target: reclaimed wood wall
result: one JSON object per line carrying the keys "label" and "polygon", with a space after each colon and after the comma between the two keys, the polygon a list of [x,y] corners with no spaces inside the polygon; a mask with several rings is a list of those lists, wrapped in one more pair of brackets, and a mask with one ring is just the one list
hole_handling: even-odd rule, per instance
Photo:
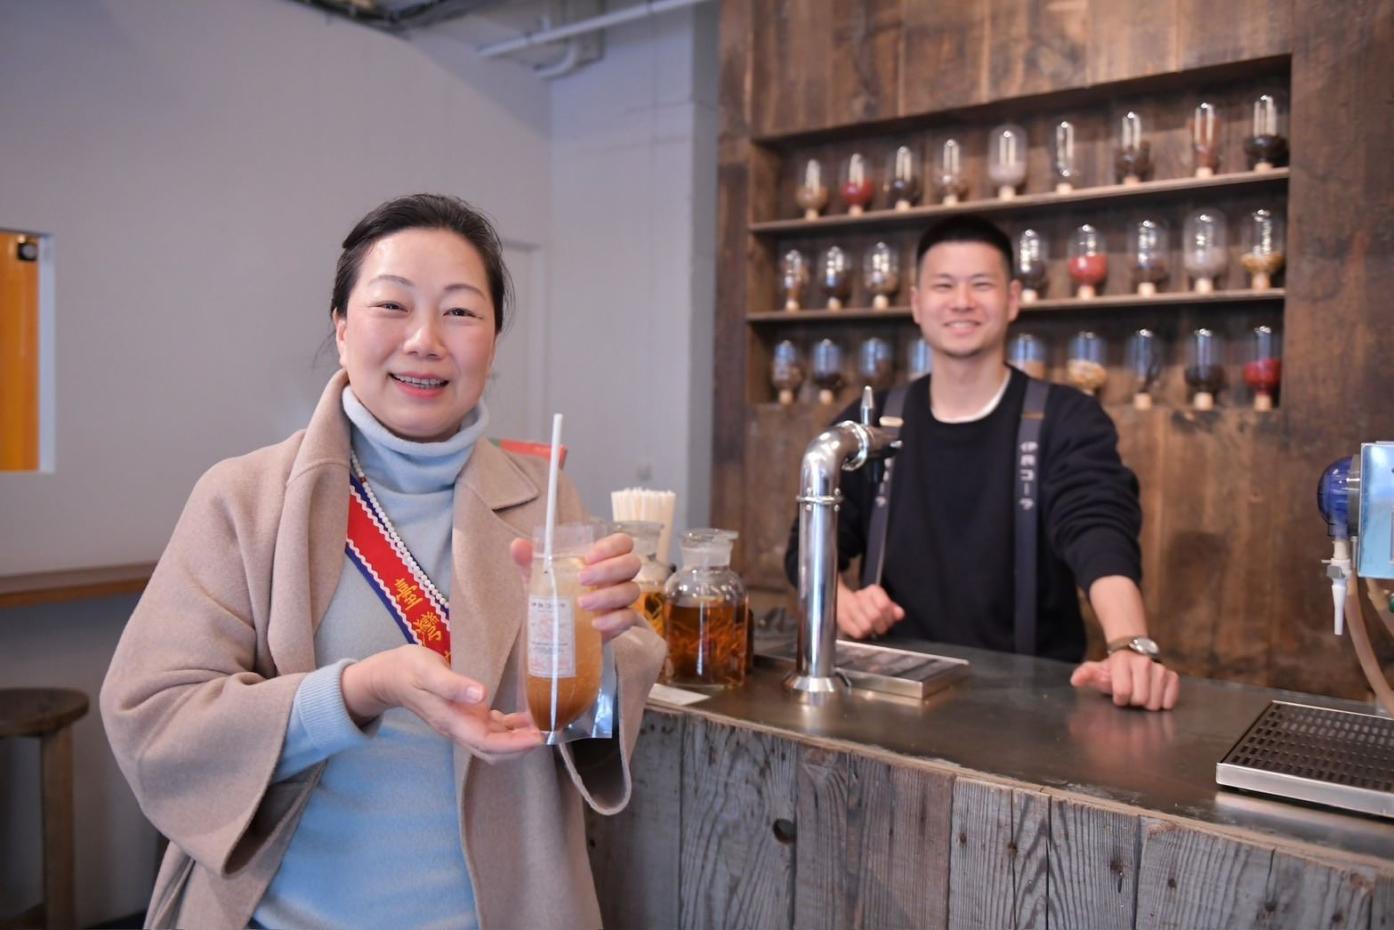
{"label": "reclaimed wood wall", "polygon": [[1111,0],[969,0],[951,4],[911,0],[722,0],[716,401],[713,484],[714,524],[743,530],[736,560],[761,604],[788,598],[780,567],[802,447],[835,410],[807,406],[784,410],[767,403],[766,346],[744,317],[773,294],[771,251],[749,230],[749,223],[781,215],[781,147],[830,143],[842,133],[903,132],[950,110],[985,117],[1034,97],[1062,109],[1100,84],[1135,94],[1178,92],[1191,72],[1233,81],[1280,70],[1290,82],[1292,173],[1287,192],[1288,236],[1282,397],[1278,410],[1262,418],[1236,408],[1201,414],[1175,404],[1146,414],[1110,405],[1120,430],[1122,455],[1141,480],[1144,506],[1145,594],[1154,635],[1183,673],[1345,696],[1366,691],[1348,643],[1331,635],[1329,597],[1318,562],[1330,552],[1314,503],[1315,481],[1326,464],[1369,440],[1394,437],[1394,311],[1387,305],[1394,281],[1394,4],[1377,0],[1242,0],[1218,6],[1197,0],[1137,4]]}
{"label": "reclaimed wood wall", "polygon": [[589,846],[606,928],[769,928],[773,930],[936,927],[967,928],[1344,928],[1374,930],[1394,921],[1394,872],[1390,863],[1305,847],[1283,846],[1261,836],[1147,815],[1145,811],[974,775],[951,767],[797,741],[689,713],[648,709],[632,767],[635,791],[628,809],[613,818],[588,814]]}

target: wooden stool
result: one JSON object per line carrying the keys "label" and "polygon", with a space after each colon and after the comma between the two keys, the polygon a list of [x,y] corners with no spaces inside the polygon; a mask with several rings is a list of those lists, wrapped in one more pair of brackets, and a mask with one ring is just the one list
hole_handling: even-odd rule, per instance
{"label": "wooden stool", "polygon": [[22,913],[0,921],[0,927],[45,927],[54,930],[75,928],[73,753],[71,724],[86,714],[89,706],[88,698],[82,692],[62,689],[0,689],[0,738],[35,737],[40,739],[44,898],[38,905]]}

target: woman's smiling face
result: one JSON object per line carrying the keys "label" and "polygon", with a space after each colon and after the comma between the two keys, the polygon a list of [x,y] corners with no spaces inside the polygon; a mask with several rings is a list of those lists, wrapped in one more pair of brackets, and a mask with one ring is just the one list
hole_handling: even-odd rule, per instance
{"label": "woman's smiling face", "polygon": [[357,397],[378,421],[398,436],[418,441],[437,441],[451,437],[482,396],[490,372],[496,344],[495,315],[485,265],[474,245],[450,230],[413,228],[386,236],[374,243],[364,256],[344,311],[334,319],[339,360]]}

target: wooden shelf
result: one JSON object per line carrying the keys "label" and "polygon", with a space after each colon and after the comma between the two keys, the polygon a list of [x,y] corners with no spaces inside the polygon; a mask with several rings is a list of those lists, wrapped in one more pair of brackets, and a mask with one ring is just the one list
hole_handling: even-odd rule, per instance
{"label": "wooden shelf", "polygon": [[1232,190],[1285,184],[1290,176],[1290,168],[1281,168],[1261,173],[1248,171],[1223,174],[1206,179],[1186,178],[1160,180],[1131,185],[1113,185],[1085,188],[1062,194],[1050,193],[1020,195],[1010,200],[990,199],[971,200],[952,205],[923,205],[900,211],[889,209],[867,211],[857,217],[846,214],[826,215],[813,220],[799,218],[752,223],[749,231],[758,235],[782,235],[856,229],[879,228],[922,224],[926,221],[963,213],[990,214],[1029,213],[1068,205],[1139,200],[1211,190]]}
{"label": "wooden shelf", "polygon": [[127,565],[67,570],[0,577],[0,608],[10,608],[142,592],[155,568],[154,562]]}
{"label": "wooden shelf", "polygon": [[[1074,310],[1111,309],[1126,309],[1262,302],[1279,302],[1285,300],[1285,289],[1273,288],[1265,291],[1243,290],[1219,291],[1208,294],[1188,292],[1162,292],[1150,297],[1134,295],[1103,295],[1090,299],[1068,298],[1041,299],[1021,305],[1023,314]],[[789,311],[748,312],[746,318],[748,325],[787,324],[834,321],[903,320],[912,318],[909,306],[900,305],[883,310],[864,308],[846,308],[842,310],[812,309]]]}

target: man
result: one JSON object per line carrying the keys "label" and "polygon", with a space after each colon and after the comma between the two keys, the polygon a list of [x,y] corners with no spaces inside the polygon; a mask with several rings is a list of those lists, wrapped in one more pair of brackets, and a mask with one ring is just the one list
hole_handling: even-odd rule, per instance
{"label": "man", "polygon": [[[1112,696],[1115,704],[1158,710],[1174,706],[1180,682],[1149,637],[1140,589],[1140,509],[1135,478],[1118,457],[1115,426],[1094,399],[1070,387],[1038,383],[1005,363],[1006,328],[1018,315],[1021,284],[1011,279],[1011,242],[997,226],[975,216],[947,218],[922,236],[917,251],[918,279],[911,298],[913,316],[935,357],[932,374],[877,399],[877,415],[901,415],[903,448],[890,465],[890,491],[880,525],[873,518],[879,490],[869,468],[844,474],[839,527],[839,568],[871,552],[859,591],[839,580],[836,620],[844,636],[921,639],[1077,661],[1084,655],[1085,635],[1075,587],[1084,588],[1109,644],[1108,660],[1079,664],[1070,681]],[[1016,527],[1035,523],[1035,552],[1016,546]],[[787,574],[797,583],[798,521],[786,557]],[[1034,602],[1018,610],[1016,591],[1024,581]],[[837,419],[856,419],[855,405]]]}

